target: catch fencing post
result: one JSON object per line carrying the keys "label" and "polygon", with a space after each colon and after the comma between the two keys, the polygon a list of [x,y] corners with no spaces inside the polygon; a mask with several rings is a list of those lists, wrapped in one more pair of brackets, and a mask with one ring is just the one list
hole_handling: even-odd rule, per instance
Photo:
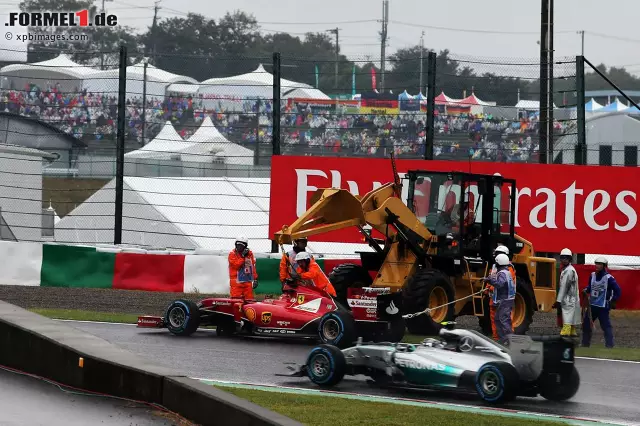
{"label": "catch fencing post", "polygon": [[435,128],[434,117],[435,117],[436,77],[436,53],[432,51],[428,52],[427,77],[427,109],[426,132],[424,159],[427,160],[433,160],[433,156]]}
{"label": "catch fencing post", "polygon": [[126,90],[127,46],[120,45],[119,70],[118,108],[117,121],[116,176],[115,210],[114,227],[114,244],[118,245],[122,243],[122,226],[123,204],[123,189],[124,167],[125,135],[125,114]]}
{"label": "catch fencing post", "polygon": [[574,163],[577,165],[586,165],[586,130],[585,107],[585,91],[584,68],[584,56],[576,56],[576,81],[577,103],[577,145],[575,151]]}
{"label": "catch fencing post", "polygon": [[281,101],[281,57],[279,52],[273,52],[273,96],[272,119],[273,124],[272,129],[272,133],[273,155],[281,155],[280,137]]}
{"label": "catch fencing post", "polygon": [[[272,147],[273,145],[272,155],[281,155],[281,132],[280,128],[281,112],[281,56],[279,52],[273,52],[273,94],[272,117]],[[277,253],[279,251],[277,242],[273,239],[272,242],[271,253]]]}
{"label": "catch fencing post", "polygon": [[541,0],[541,24],[540,47],[540,73],[539,86],[540,90],[539,141],[539,163],[544,164],[548,164],[549,142],[549,120],[548,116],[549,106],[549,48],[548,44],[549,28],[549,0]]}

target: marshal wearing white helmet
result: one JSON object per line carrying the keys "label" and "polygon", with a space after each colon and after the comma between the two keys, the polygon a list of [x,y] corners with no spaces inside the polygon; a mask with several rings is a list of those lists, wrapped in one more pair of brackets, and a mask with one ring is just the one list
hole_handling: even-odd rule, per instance
{"label": "marshal wearing white helmet", "polygon": [[588,285],[584,291],[589,294],[590,309],[585,314],[583,329],[582,346],[586,347],[590,346],[592,334],[591,321],[598,319],[604,334],[606,347],[611,349],[614,345],[613,332],[609,314],[611,308],[615,309],[617,300],[621,297],[621,290],[615,279],[607,270],[608,260],[601,256],[593,260],[597,271],[591,273]]}
{"label": "marshal wearing white helmet", "polygon": [[499,341],[504,342],[508,341],[509,335],[513,334],[513,330],[511,316],[515,301],[516,289],[515,283],[509,270],[510,260],[506,254],[502,253],[496,256],[495,259],[497,266],[497,274],[489,276],[489,281],[494,288],[492,297],[492,301],[496,308],[496,312],[495,323]]}
{"label": "marshal wearing white helmet", "polygon": [[[497,307],[493,301],[493,296],[489,300],[490,321],[491,325],[492,336],[494,340],[499,340],[496,325],[496,315]],[[509,250],[505,245],[499,244],[493,252],[494,262],[496,257],[500,254],[509,255]],[[514,282],[514,285],[517,284],[516,279],[515,269],[511,263],[508,267],[508,269]],[[494,263],[493,267],[492,265],[491,275],[497,274],[497,263]]]}
{"label": "marshal wearing white helmet", "polygon": [[562,316],[563,326],[561,331],[561,335],[566,336],[577,336],[577,331],[576,327],[580,324],[581,320],[578,276],[576,271],[572,264],[572,252],[567,247],[560,252],[560,259],[562,266],[562,270],[560,276],[560,281],[556,301],[553,306],[554,309],[560,306],[562,310]]}

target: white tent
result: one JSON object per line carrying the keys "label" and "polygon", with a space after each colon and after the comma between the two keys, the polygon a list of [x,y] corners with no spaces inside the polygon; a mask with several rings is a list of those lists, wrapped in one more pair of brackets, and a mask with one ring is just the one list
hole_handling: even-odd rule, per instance
{"label": "white tent", "polygon": [[218,158],[223,158],[225,164],[244,165],[253,165],[254,152],[251,150],[235,143],[231,142],[222,135],[213,124],[209,116],[207,116],[199,128],[188,140],[191,144],[184,152],[190,154],[194,154],[193,159],[187,161],[198,161],[198,157],[206,156],[208,154],[213,154]]}
{"label": "white tent", "polygon": [[629,106],[623,103],[617,98],[616,97],[615,101],[598,110],[600,112],[606,113],[607,112],[613,112],[622,111],[628,108]]}
{"label": "white tent", "polygon": [[[536,100],[519,100],[517,104],[516,103],[515,108],[519,109],[532,110],[539,110],[540,108],[540,102]],[[554,109],[558,107],[554,103],[553,107]]]}
{"label": "white tent", "polygon": [[591,98],[591,100],[585,104],[585,111],[590,112],[602,109],[603,107],[603,105],[602,105],[597,102],[596,102],[594,98]]}
{"label": "white tent", "polygon": [[[611,165],[625,166],[625,146],[636,146],[640,149],[640,120],[623,112],[600,113],[601,109],[597,114],[593,114],[585,120],[587,149],[587,165],[600,165],[599,146],[611,146]],[[557,161],[561,155],[562,164],[574,164],[576,135],[570,134],[560,137],[554,148]]]}
{"label": "white tent", "polygon": [[[171,73],[160,69],[148,63],[146,73],[146,91],[147,97],[158,97],[162,98],[165,96],[167,87],[174,83],[199,84],[196,80],[190,77]],[[84,87],[90,92],[105,93],[112,96],[116,96],[118,91],[119,73],[119,69],[109,69],[111,70],[100,71],[92,75],[85,80]],[[144,60],[127,67],[126,90],[128,98],[142,97],[145,79],[144,72]]]}
{"label": "white tent", "polygon": [[[162,178],[124,177],[123,227],[122,244],[160,248],[193,249],[200,248],[227,252],[232,249],[234,240],[239,235],[247,236],[251,249],[257,253],[268,253],[271,249],[271,242],[268,235],[270,178]],[[111,244],[113,240],[115,187],[115,178],[56,224],[55,239],[59,243]],[[352,255],[357,251],[373,251],[366,244],[324,243],[310,242],[308,248],[309,252],[330,255]]]}
{"label": "white tent", "polygon": [[[66,54],[62,54],[52,59],[34,63],[23,63],[7,65],[0,70],[0,74],[2,77],[2,88],[15,87],[21,90],[26,84],[31,83],[43,88],[59,83],[64,91],[73,91],[73,87],[82,87],[83,80],[90,76],[95,75],[99,70],[81,65],[73,61]],[[117,80],[116,82],[116,92],[117,90]]]}
{"label": "white tent", "polygon": [[[206,79],[202,82],[199,93],[203,99],[204,108],[221,107],[230,110],[241,110],[246,99],[254,101],[258,98],[273,99],[273,75],[266,71],[261,64],[256,70],[240,75],[230,77]],[[296,97],[309,97],[319,99],[330,99],[324,93],[307,84],[281,79],[281,96],[286,99],[292,95]]]}
{"label": "white tent", "polygon": [[183,140],[181,136],[176,131],[171,122],[167,121],[161,130],[154,139],[143,147],[139,149],[125,154],[126,159],[142,158],[149,159],[170,159],[176,156],[184,149],[191,145],[191,144]]}
{"label": "white tent", "polygon": [[314,88],[297,88],[284,93],[283,92],[282,99],[291,99],[295,98],[302,99],[327,100],[331,99],[330,97],[318,89]]}
{"label": "white tent", "polygon": [[186,96],[191,95],[196,95],[198,92],[200,87],[199,84],[191,84],[177,83],[173,83],[168,86],[166,90],[167,95],[173,94],[186,95]]}

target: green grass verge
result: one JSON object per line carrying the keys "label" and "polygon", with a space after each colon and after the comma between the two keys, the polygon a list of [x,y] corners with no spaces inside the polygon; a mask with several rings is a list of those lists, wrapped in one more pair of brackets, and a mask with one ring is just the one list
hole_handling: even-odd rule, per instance
{"label": "green grass verge", "polygon": [[601,345],[594,345],[590,347],[580,347],[576,348],[576,356],[619,360],[634,361],[640,361],[640,349],[636,348],[625,348],[621,347],[607,348]]}
{"label": "green grass verge", "polygon": [[[223,386],[215,386],[220,389],[256,404],[289,417],[308,426],[368,426],[373,425],[400,426],[424,424],[427,418],[429,425],[466,426],[472,424],[476,426],[517,426],[522,425],[524,419],[455,411],[426,407],[422,407],[374,401],[362,401],[338,397],[324,397],[309,395],[299,395],[279,392],[245,389]],[[562,423],[546,421],[526,420],[528,424],[539,426],[557,426]]]}
{"label": "green grass verge", "polygon": [[[136,324],[138,315],[133,314],[111,313],[77,310],[55,309],[49,309],[33,308],[31,311],[46,317],[57,319],[63,319],[85,321],[94,321]],[[608,349],[600,345],[595,345],[588,348],[578,347],[576,351],[576,356],[634,361],[640,361],[640,349],[617,347]],[[425,337],[407,334],[403,340],[405,343],[420,343]]]}

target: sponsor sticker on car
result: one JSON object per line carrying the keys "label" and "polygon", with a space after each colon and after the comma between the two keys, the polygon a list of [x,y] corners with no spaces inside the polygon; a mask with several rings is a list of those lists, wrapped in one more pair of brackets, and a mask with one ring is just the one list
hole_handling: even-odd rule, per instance
{"label": "sponsor sticker on car", "polygon": [[439,371],[445,371],[447,367],[443,364],[423,361],[419,360],[402,358],[398,357],[395,361],[396,365],[400,367],[420,370]]}
{"label": "sponsor sticker on car", "polygon": [[374,299],[348,299],[348,303],[350,307],[363,308],[377,308],[377,301]]}

